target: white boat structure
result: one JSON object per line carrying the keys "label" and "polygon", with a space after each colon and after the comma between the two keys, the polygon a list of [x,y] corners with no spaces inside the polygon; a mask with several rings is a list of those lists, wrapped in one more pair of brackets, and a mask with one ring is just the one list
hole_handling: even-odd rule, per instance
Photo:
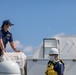
{"label": "white boat structure", "polygon": [[[48,56],[50,48],[54,47],[59,49],[59,58],[63,60],[65,64],[65,68],[64,75],[76,75],[76,36],[74,35],[69,36],[71,35],[58,35],[50,38],[44,38],[42,43],[41,44],[38,48],[34,50],[34,52],[32,56],[27,56],[23,53],[22,52],[18,53],[12,52],[14,53],[7,53],[7,56],[10,57],[12,61],[17,62],[19,66],[21,71],[21,75],[45,75],[45,72],[48,60],[49,60]],[[6,58],[6,56],[4,57],[5,58]],[[8,59],[6,59],[4,59],[6,60]]]}

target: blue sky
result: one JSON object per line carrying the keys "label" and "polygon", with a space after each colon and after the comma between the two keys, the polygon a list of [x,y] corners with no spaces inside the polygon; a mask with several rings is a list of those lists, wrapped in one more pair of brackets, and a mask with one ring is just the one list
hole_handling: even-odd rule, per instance
{"label": "blue sky", "polygon": [[25,54],[30,54],[31,51],[35,48],[39,46],[43,40],[43,38],[55,36],[54,35],[65,33],[63,34],[72,35],[76,35],[76,1],[74,0],[0,0],[0,25],[1,25],[3,20],[8,19],[10,19],[11,22],[15,24],[14,25],[11,30],[11,31],[13,35],[14,40],[17,46],[17,48],[18,48],[23,52],[25,52]]}

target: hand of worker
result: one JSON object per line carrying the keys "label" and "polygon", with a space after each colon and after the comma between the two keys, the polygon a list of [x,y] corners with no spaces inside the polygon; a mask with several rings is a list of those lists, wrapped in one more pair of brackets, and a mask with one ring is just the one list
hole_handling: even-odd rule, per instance
{"label": "hand of worker", "polygon": [[3,56],[5,51],[6,52],[5,48],[3,51],[2,49],[2,54]]}
{"label": "hand of worker", "polygon": [[16,49],[15,52],[19,52],[21,51]]}

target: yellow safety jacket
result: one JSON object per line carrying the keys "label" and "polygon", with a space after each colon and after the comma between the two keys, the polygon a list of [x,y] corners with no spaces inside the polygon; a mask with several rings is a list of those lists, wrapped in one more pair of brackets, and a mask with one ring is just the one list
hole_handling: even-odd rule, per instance
{"label": "yellow safety jacket", "polygon": [[[58,75],[58,73],[54,70],[55,62],[52,61],[52,63],[49,63],[46,69],[45,74],[48,75]],[[60,62],[64,65],[64,62],[61,60],[56,61],[59,62]],[[66,67],[64,67],[64,68],[65,68]]]}
{"label": "yellow safety jacket", "polygon": [[48,75],[58,75],[56,71],[54,69],[54,65],[53,64],[49,64],[46,69],[46,70],[45,74]]}

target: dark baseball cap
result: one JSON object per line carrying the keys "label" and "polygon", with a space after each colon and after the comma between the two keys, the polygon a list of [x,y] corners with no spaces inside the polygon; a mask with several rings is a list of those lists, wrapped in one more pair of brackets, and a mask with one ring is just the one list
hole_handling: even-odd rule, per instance
{"label": "dark baseball cap", "polygon": [[11,23],[10,20],[4,20],[2,25],[6,25],[4,24],[8,25],[9,24],[11,26],[15,25]]}

